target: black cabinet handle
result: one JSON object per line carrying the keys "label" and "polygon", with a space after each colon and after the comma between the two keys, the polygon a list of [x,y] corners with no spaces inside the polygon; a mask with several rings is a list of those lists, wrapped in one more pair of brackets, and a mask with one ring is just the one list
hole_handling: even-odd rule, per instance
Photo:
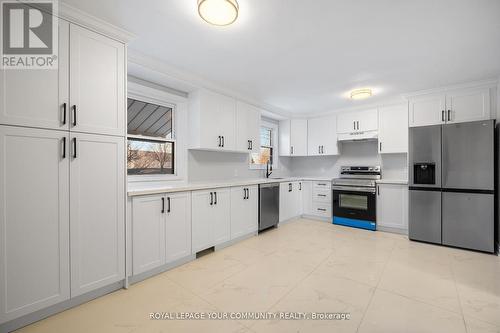
{"label": "black cabinet handle", "polygon": [[72,139],[73,145],[73,158],[77,158],[77,141],[75,137]]}
{"label": "black cabinet handle", "polygon": [[246,197],[246,188],[243,188],[244,196],[243,198],[245,201]]}
{"label": "black cabinet handle", "polygon": [[165,213],[165,198],[163,197],[161,198],[162,204],[161,212],[162,214]]}
{"label": "black cabinet handle", "polygon": [[221,136],[218,136],[218,147],[221,147],[222,142],[221,144],[222,140],[221,142]]}
{"label": "black cabinet handle", "polygon": [[210,192],[210,205],[213,205],[213,192]]}
{"label": "black cabinet handle", "polygon": [[353,121],[353,129],[356,130],[356,123],[357,122]]}
{"label": "black cabinet handle", "polygon": [[246,189],[247,193],[247,199],[249,199],[249,189],[248,188]]}
{"label": "black cabinet handle", "polygon": [[77,124],[77,106],[75,105],[73,105],[73,126],[76,126]]}
{"label": "black cabinet handle", "polygon": [[250,150],[253,150],[253,140],[250,140]]}
{"label": "black cabinet handle", "polygon": [[448,110],[447,112],[448,118],[447,116],[448,119],[446,120],[451,121],[451,110]]}
{"label": "black cabinet handle", "polygon": [[171,211],[171,202],[170,197],[167,197],[167,213],[170,213]]}
{"label": "black cabinet handle", "polygon": [[222,147],[226,146],[225,145],[225,139],[223,135],[222,137]]}
{"label": "black cabinet handle", "polygon": [[380,193],[380,186],[377,186],[377,194],[379,197]]}
{"label": "black cabinet handle", "polygon": [[326,211],[326,209],[320,208],[316,209],[319,211]]}
{"label": "black cabinet handle", "polygon": [[445,112],[446,111],[442,110],[442,122],[445,122]]}
{"label": "black cabinet handle", "polygon": [[218,204],[217,203],[217,192],[214,192],[214,205]]}
{"label": "black cabinet handle", "polygon": [[66,137],[63,137],[62,142],[62,159],[65,159],[66,157]]}
{"label": "black cabinet handle", "polygon": [[289,183],[289,192],[293,191],[292,190],[292,183]]}
{"label": "black cabinet handle", "polygon": [[66,125],[66,121],[67,107],[67,103],[63,103],[63,111],[62,124],[65,125]]}
{"label": "black cabinet handle", "polygon": [[299,189],[301,192],[302,188],[302,184],[303,183],[299,182]]}
{"label": "black cabinet handle", "polygon": [[318,194],[319,197],[326,197],[326,195],[324,194]]}
{"label": "black cabinet handle", "polygon": [[379,150],[382,151],[382,142],[379,142]]}

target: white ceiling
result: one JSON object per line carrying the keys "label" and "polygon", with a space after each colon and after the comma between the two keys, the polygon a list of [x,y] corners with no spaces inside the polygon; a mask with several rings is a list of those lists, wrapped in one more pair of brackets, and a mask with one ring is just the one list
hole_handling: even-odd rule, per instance
{"label": "white ceiling", "polygon": [[370,103],[406,92],[500,76],[500,0],[249,0],[240,0],[240,17],[234,25],[221,28],[208,25],[197,16],[196,0],[61,0],[133,33],[138,37],[130,45],[130,49],[157,58],[178,69],[197,76],[264,104],[293,113],[320,112],[354,106],[358,103],[348,99],[345,94],[353,88],[372,87],[377,95],[370,99]]}

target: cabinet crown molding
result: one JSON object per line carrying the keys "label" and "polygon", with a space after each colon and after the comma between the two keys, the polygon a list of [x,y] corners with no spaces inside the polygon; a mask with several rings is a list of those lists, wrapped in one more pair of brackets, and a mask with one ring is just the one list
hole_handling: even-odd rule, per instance
{"label": "cabinet crown molding", "polygon": [[65,3],[59,1],[58,16],[61,18],[107,36],[126,44],[136,38],[135,35],[121,28],[111,24],[101,19],[91,15],[79,9]]}
{"label": "cabinet crown molding", "polygon": [[416,91],[414,92],[403,94],[402,97],[406,99],[410,99],[414,97],[417,97],[425,95],[433,94],[444,93],[452,91],[464,89],[485,88],[493,88],[497,87],[498,83],[500,82],[500,78],[496,79],[492,79],[477,81],[468,82],[459,84],[445,86],[429,89]]}

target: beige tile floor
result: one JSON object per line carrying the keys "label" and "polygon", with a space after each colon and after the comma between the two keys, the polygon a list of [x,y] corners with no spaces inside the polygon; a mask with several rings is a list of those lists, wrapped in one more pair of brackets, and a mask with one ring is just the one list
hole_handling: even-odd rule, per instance
{"label": "beige tile floor", "polygon": [[[496,256],[412,242],[403,236],[341,227],[322,222],[301,219],[244,241],[132,286],[127,290],[118,291],[19,330],[24,333],[33,332],[93,332],[148,333],[171,332],[429,332],[500,332],[500,258]],[[238,311],[303,312],[339,312],[350,313],[350,320],[315,321],[311,320],[263,320],[259,321],[201,320],[181,321],[149,320],[149,312],[234,312]]]}

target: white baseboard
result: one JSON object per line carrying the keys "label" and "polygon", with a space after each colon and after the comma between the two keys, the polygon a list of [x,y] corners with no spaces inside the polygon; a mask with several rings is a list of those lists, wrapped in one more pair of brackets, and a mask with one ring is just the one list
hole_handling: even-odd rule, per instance
{"label": "white baseboard", "polygon": [[377,224],[377,231],[379,231],[393,233],[404,235],[408,235],[408,229],[396,228],[392,227],[378,226]]}
{"label": "white baseboard", "polygon": [[196,259],[195,255],[190,255],[175,261],[145,272],[129,277],[129,281],[131,285],[132,284],[137,283],[156,275],[160,274],[169,270],[187,263],[195,259]]}

